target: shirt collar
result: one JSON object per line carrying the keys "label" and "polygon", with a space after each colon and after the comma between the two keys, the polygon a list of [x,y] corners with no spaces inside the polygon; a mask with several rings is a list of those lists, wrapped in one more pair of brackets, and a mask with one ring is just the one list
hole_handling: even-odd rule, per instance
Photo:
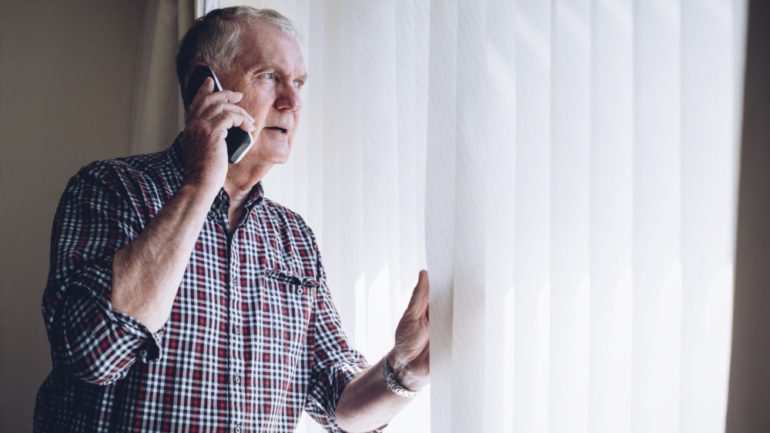
{"label": "shirt collar", "polygon": [[[264,194],[263,188],[260,181],[253,186],[243,204],[244,207],[249,210],[251,209],[262,201]],[[226,192],[223,189],[220,193]]]}

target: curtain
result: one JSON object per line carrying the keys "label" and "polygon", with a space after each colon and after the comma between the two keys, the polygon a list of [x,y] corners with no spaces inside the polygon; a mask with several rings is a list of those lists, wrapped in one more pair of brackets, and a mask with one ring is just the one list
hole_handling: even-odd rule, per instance
{"label": "curtain", "polygon": [[148,153],[161,150],[169,146],[184,124],[184,111],[179,93],[175,61],[178,42],[193,22],[194,18],[202,14],[203,2],[191,0],[147,0],[145,7],[137,66],[135,74],[130,123],[130,150],[132,154]]}
{"label": "curtain", "polygon": [[[304,92],[302,119],[289,163],[273,169],[264,182],[266,195],[301,213],[317,233],[333,295],[352,343],[374,363],[391,347],[395,328],[421,267],[429,268],[431,284],[431,386],[391,424],[390,432],[716,432],[724,430],[730,345],[740,118],[746,0],[453,0],[369,1],[256,0],[249,2],[216,1],[219,7],[241,4],[274,8],[296,21],[310,78]],[[300,430],[320,431],[304,419]]]}

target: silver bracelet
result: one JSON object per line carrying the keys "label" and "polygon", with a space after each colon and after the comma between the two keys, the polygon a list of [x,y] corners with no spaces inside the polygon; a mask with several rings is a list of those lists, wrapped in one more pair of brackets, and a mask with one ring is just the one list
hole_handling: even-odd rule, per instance
{"label": "silver bracelet", "polygon": [[408,389],[399,383],[394,372],[387,362],[387,356],[382,361],[382,370],[387,387],[394,393],[399,396],[407,398],[412,398],[416,396],[417,392]]}

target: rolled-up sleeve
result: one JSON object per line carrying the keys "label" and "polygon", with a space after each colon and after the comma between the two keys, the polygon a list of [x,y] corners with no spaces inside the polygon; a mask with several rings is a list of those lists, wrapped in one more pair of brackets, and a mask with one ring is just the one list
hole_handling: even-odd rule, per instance
{"label": "rolled-up sleeve", "polygon": [[343,329],[339,314],[334,304],[326,281],[326,277],[315,240],[312,241],[318,258],[317,265],[317,274],[319,278],[319,287],[314,314],[313,329],[313,366],[310,383],[309,394],[305,409],[309,415],[329,432],[339,433],[343,431],[336,422],[335,413],[338,401],[346,385],[370,366],[363,355],[349,346],[348,339]]}
{"label": "rolled-up sleeve", "polygon": [[75,376],[89,383],[106,385],[123,378],[136,361],[153,362],[161,356],[162,330],[154,334],[132,317],[113,310],[111,302],[113,256],[118,250],[136,238],[141,230],[137,216],[127,199],[120,194],[115,180],[110,181],[109,172],[95,165],[85,167],[68,183],[57,209],[52,230],[50,271],[43,299],[42,311],[52,350],[54,367],[62,367]]}

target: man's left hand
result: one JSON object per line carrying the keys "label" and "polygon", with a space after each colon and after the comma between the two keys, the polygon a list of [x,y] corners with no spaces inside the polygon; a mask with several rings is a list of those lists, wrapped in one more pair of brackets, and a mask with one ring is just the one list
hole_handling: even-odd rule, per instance
{"label": "man's left hand", "polygon": [[429,287],[428,274],[426,270],[422,270],[419,274],[418,282],[414,289],[409,304],[398,325],[395,337],[395,347],[387,354],[386,361],[394,371],[399,382],[408,389],[416,391],[427,385],[429,378]]}

